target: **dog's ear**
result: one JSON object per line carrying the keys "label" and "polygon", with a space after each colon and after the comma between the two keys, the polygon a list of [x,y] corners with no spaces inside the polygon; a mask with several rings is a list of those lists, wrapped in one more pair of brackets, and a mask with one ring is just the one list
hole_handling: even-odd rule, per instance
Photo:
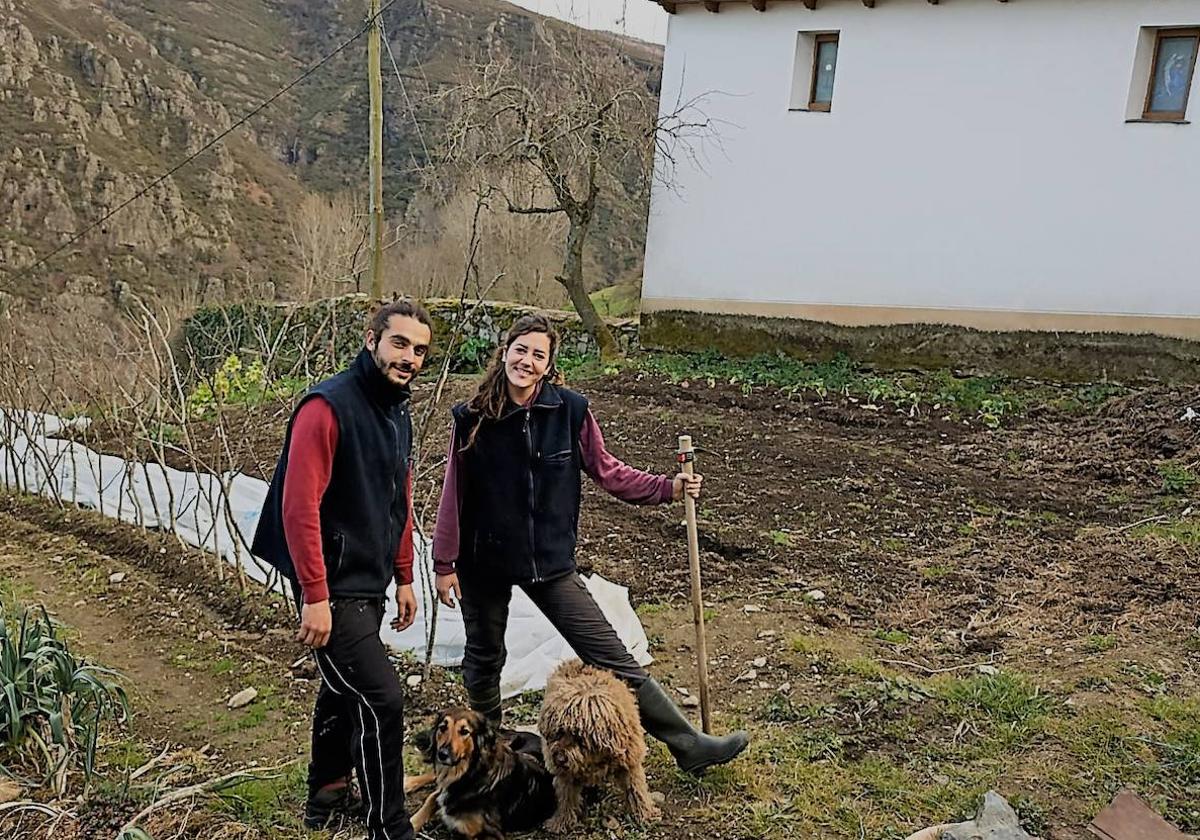
{"label": "dog's ear", "polygon": [[422,755],[427,754],[433,741],[433,728],[423,728],[412,733],[410,737],[412,746]]}
{"label": "dog's ear", "polygon": [[436,765],[437,738],[436,733],[442,719],[439,715],[428,729],[419,730],[413,737],[413,743],[427,763],[431,765]]}

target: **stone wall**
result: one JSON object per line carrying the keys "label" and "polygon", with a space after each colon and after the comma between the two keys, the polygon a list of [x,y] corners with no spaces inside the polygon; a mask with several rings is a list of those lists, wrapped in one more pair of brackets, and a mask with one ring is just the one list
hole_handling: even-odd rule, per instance
{"label": "stone wall", "polygon": [[[185,322],[175,342],[178,356],[195,360],[193,374],[212,372],[228,355],[261,356],[263,347],[274,347],[275,371],[299,370],[311,379],[331,372],[345,365],[362,346],[366,323],[374,304],[364,295],[351,295],[302,304],[249,302],[201,308]],[[562,335],[562,352],[572,355],[595,354],[595,344],[574,312],[540,309],[507,302],[484,302],[465,326],[460,345],[457,369],[470,370],[486,359],[513,321],[525,313],[539,312],[548,316]],[[430,362],[438,363],[446,349],[452,327],[459,319],[460,305],[458,299],[431,299],[423,302],[434,322],[434,347]],[[619,343],[626,352],[637,345],[638,323],[631,319],[607,319]]]}
{"label": "stone wall", "polygon": [[877,327],[848,327],[812,321],[671,311],[642,314],[640,336],[642,346],[653,349],[693,351],[712,348],[728,356],[750,356],[763,353],[784,353],[801,359],[826,360],[842,353],[860,363],[891,370],[948,368],[966,373],[1003,375],[1070,382],[1110,381],[1129,383],[1151,381],[1200,382],[1200,343],[1156,336],[1103,333],[992,332],[942,325],[918,324]]}
{"label": "stone wall", "polygon": [[[594,341],[584,328],[578,315],[569,311],[540,309],[510,302],[485,302],[467,326],[467,335],[486,340],[493,346],[497,345],[513,322],[523,314],[539,313],[547,316],[561,335],[561,352],[573,355],[594,355],[598,351]],[[424,302],[435,323],[435,340],[442,339],[443,345],[451,325],[458,319],[459,303],[457,299],[432,299]],[[636,319],[606,319],[619,345],[626,352],[638,346],[638,324]]]}

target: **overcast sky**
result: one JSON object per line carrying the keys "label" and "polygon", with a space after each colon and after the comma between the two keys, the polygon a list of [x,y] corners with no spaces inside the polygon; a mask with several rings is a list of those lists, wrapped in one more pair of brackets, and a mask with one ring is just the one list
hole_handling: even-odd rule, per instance
{"label": "overcast sky", "polygon": [[508,0],[515,4],[543,14],[565,19],[584,27],[616,31],[651,42],[665,43],[668,16],[662,8],[650,0]]}

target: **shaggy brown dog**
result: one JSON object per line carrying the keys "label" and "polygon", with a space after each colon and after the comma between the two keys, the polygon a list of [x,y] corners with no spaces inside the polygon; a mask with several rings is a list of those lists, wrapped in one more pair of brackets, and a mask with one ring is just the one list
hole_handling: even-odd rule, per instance
{"label": "shaggy brown dog", "polygon": [[582,811],[584,789],[612,782],[624,791],[628,809],[640,822],[655,820],[660,814],[650,795],[643,764],[647,748],[635,698],[629,687],[609,672],[584,665],[576,659],[561,664],[548,680],[539,724],[547,766],[554,775],[554,786],[558,799],[558,811],[545,827],[551,831],[562,832],[576,824]]}
{"label": "shaggy brown dog", "polygon": [[441,713],[421,745],[424,756],[433,768],[431,773],[405,780],[406,794],[433,783],[434,789],[411,820],[414,832],[418,832],[439,813],[447,828],[472,840],[503,840],[505,832],[531,830],[538,827],[555,812],[557,802],[551,776],[543,764],[541,739],[523,732],[503,738],[483,715],[468,709],[450,708]]}

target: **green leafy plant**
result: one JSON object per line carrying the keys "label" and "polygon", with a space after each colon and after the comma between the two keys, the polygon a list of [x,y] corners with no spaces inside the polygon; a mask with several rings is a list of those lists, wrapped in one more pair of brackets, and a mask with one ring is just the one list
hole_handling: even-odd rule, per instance
{"label": "green leafy plant", "polygon": [[910,636],[906,632],[896,629],[883,629],[881,628],[874,631],[874,638],[889,644],[898,645],[907,644],[910,640]]}
{"label": "green leafy plant", "polygon": [[1189,492],[1196,486],[1200,479],[1186,467],[1172,463],[1160,464],[1158,469],[1162,482],[1162,492],[1168,494],[1185,494]]}
{"label": "green leafy plant", "polygon": [[490,339],[479,336],[468,336],[459,342],[454,348],[451,356],[450,369],[452,373],[475,373],[481,371],[486,366],[494,348],[494,344]]}
{"label": "green leafy plant", "polygon": [[229,355],[218,369],[209,377],[200,382],[187,398],[188,409],[191,416],[198,419],[210,416],[218,406],[254,407],[272,399],[290,399],[306,387],[307,383],[298,378],[288,377],[271,379],[260,360],[255,359],[245,364],[238,355]]}
{"label": "green leafy plant", "polygon": [[758,715],[759,718],[767,722],[776,723],[797,723],[809,721],[813,716],[812,710],[796,704],[790,697],[780,692],[774,692],[764,703]]}
{"label": "green leafy plant", "polygon": [[994,429],[999,427],[1004,416],[1011,412],[1012,406],[1011,401],[998,397],[987,397],[981,401],[979,412],[980,419],[988,427]]}
{"label": "green leafy plant", "polygon": [[784,547],[794,547],[794,542],[792,535],[788,532],[780,530],[773,530],[769,532],[770,539],[775,546]]}
{"label": "green leafy plant", "polygon": [[40,611],[25,610],[18,622],[0,612],[0,769],[13,776],[19,771],[41,773],[42,785],[53,780],[59,795],[65,792],[68,771],[76,768],[83,772],[85,786],[89,784],[96,768],[96,751],[101,730],[107,721],[125,722],[129,708],[125,691],[116,682],[116,673],[84,662],[74,655],[43,607]]}

